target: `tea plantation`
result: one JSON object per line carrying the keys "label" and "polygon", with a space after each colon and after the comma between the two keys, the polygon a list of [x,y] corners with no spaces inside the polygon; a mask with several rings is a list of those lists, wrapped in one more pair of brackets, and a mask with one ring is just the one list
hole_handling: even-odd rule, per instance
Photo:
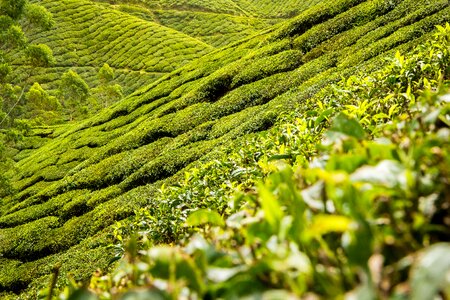
{"label": "tea plantation", "polygon": [[105,63],[109,64],[115,71],[116,75],[115,82],[124,87],[127,93],[131,92],[138,87],[153,81],[165,74],[173,71],[184,64],[199,57],[212,50],[212,47],[196,39],[162,26],[89,1],[39,1],[53,16],[56,25],[49,30],[35,29],[29,29],[29,39],[31,43],[40,44],[46,44],[54,51],[55,63],[49,67],[31,68],[20,54],[16,54],[17,59],[12,58],[14,64],[22,65],[15,73],[16,81],[40,82],[45,89],[49,90],[56,89],[59,80],[64,72],[71,69],[80,74],[91,87],[98,85],[97,73],[100,67]]}
{"label": "tea plantation", "polygon": [[26,21],[20,21],[29,42],[49,45],[56,61],[50,66],[32,66],[19,49],[5,51],[13,66],[12,81],[19,85],[38,82],[56,98],[63,73],[76,70],[91,88],[100,84],[99,69],[107,63],[114,71],[113,83],[121,84],[126,97],[86,119],[49,126],[32,126],[9,154],[14,162],[10,169],[12,192],[0,199],[0,299],[235,299],[239,298],[296,299],[444,299],[449,296],[449,157],[450,3],[446,0],[379,0],[265,1],[241,0],[201,1],[135,0],[131,1],[35,0],[52,14],[55,24],[49,29],[27,27]]}

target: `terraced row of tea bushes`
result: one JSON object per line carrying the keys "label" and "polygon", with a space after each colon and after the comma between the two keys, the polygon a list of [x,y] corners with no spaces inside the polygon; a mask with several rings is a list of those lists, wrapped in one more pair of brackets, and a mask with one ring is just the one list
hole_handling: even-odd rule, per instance
{"label": "terraced row of tea bushes", "polygon": [[[289,17],[299,13],[313,6],[322,0],[302,1],[286,1],[282,4],[269,1],[262,3],[252,3],[252,1],[225,1],[214,3],[200,3],[190,0],[182,4],[162,1],[158,3],[146,1],[125,1],[114,1],[112,7],[131,14],[143,19],[154,21],[166,26],[200,39],[210,45],[217,47],[221,47],[254,34],[266,28],[283,20],[281,17]],[[244,9],[235,9],[242,6]],[[117,3],[122,5],[116,6]]]}
{"label": "terraced row of tea bushes", "polygon": [[[332,51],[338,47],[346,47],[359,45],[360,49],[368,46],[376,40],[387,36],[399,29],[405,26],[409,26],[426,17],[434,14],[440,10],[445,9],[446,5],[445,1],[428,1],[426,6],[419,8],[415,6],[416,2],[412,1],[401,1],[396,7],[385,14],[368,23],[364,26],[358,26],[334,36],[325,43],[320,43],[314,42],[315,48],[306,55],[307,60],[318,56],[325,52]],[[367,36],[366,39],[358,41],[362,36]],[[296,43],[301,46],[301,39]],[[390,24],[387,26],[382,26],[386,24]]]}
{"label": "terraced row of tea bushes", "polygon": [[308,0],[304,1],[294,0],[285,0],[276,2],[268,0],[256,1],[258,0],[238,0],[234,2],[236,2],[239,6],[244,7],[248,11],[260,17],[271,18],[287,18],[292,17],[310,8],[319,3],[324,2],[323,0]]}
{"label": "terraced row of tea bushes", "polygon": [[[447,22],[445,27],[439,26],[434,38],[405,56],[397,52],[386,67],[377,72],[354,75],[324,89],[268,131],[231,144],[217,152],[213,160],[207,160],[188,170],[176,185],[162,187],[149,206],[140,210],[130,227],[120,222],[115,230],[119,248],[127,250],[122,262],[111,275],[95,274],[88,288],[71,285],[60,297],[89,297],[93,299],[158,297],[164,299],[184,297],[237,298],[245,297],[290,298],[303,297],[353,297],[360,299],[398,298],[403,299],[445,299],[449,296],[448,283],[449,258],[448,181],[448,157],[450,129],[450,26]],[[153,244],[168,241],[171,246]]]}
{"label": "terraced row of tea bushes", "polygon": [[[210,12],[240,16],[248,16],[273,19],[278,18],[287,18],[292,17],[321,2],[324,0],[309,0],[305,1],[295,0],[285,0],[276,2],[269,0],[255,1],[257,0],[233,0],[235,1],[225,0],[214,1],[210,0],[205,1],[193,0],[184,0],[175,2],[168,0],[159,0],[155,1],[145,0],[122,0],[121,3],[142,4],[151,10],[167,10],[190,11]],[[96,0],[99,1],[112,2],[108,0]]]}
{"label": "terraced row of tea bushes", "polygon": [[[307,61],[292,47],[291,38],[281,39],[278,30],[275,34],[271,31],[214,51],[147,86],[140,89],[124,100],[94,117],[68,127],[51,129],[46,133],[53,140],[19,161],[15,185],[19,190],[15,196],[2,200],[0,210],[3,227],[0,231],[0,242],[5,231],[5,251],[9,261],[31,260],[34,255],[43,259],[25,263],[37,267],[49,257],[64,257],[64,252],[70,253],[84,239],[133,214],[135,209],[148,203],[163,182],[168,184],[181,176],[185,167],[208,154],[214,149],[246,134],[267,129],[273,124],[275,117],[285,111],[292,111],[296,104],[302,105],[326,86],[352,74],[359,68],[376,69],[384,63],[380,55],[375,53],[351,66],[339,66],[341,57],[350,58],[361,48],[340,48]],[[56,228],[47,228],[39,240],[33,239],[34,226],[52,207],[44,204],[62,194],[75,192],[83,189],[87,196],[67,205],[67,215],[50,215]],[[422,35],[414,33],[409,40],[399,38],[395,33],[380,37],[381,52],[394,54],[397,49],[407,50],[422,40]],[[448,19],[447,7],[407,27],[425,35],[430,29],[429,24]],[[6,290],[23,291],[13,288],[25,278],[31,278],[21,274],[24,270],[13,275],[0,276],[0,285]],[[64,266],[65,270],[71,269],[79,276],[88,276],[76,268],[77,260]],[[69,163],[77,164],[65,174],[54,173],[59,167]],[[313,22],[322,11],[312,11],[300,16],[306,23],[308,15]],[[23,236],[20,254],[13,249],[19,246],[15,240],[17,236]],[[101,194],[100,200],[89,202],[88,195]],[[263,77],[258,72],[257,67],[265,64]],[[344,12],[354,6],[355,2],[348,2]],[[368,34],[360,36],[361,40],[374,38]],[[273,57],[273,66],[268,63],[267,57]],[[14,228],[20,228],[16,236],[12,235]],[[141,158],[144,152],[147,156],[148,162]],[[371,18],[364,18],[364,22],[370,24]],[[321,34],[315,26],[309,29]],[[6,273],[0,265],[0,275]],[[91,266],[105,267],[102,263]],[[288,67],[292,63],[298,67]],[[426,3],[419,7],[427,7]]]}
{"label": "terraced row of tea bushes", "polygon": [[265,19],[246,17],[233,16],[222,14],[165,10],[155,10],[153,13],[157,21],[163,25],[177,30],[191,36],[198,38],[206,43],[218,48],[255,34],[263,30],[277,22],[269,19]]}
{"label": "terraced row of tea bushes", "polygon": [[203,1],[197,0],[184,0],[173,2],[175,1],[165,0],[152,1],[148,0],[136,0],[128,1],[126,2],[135,3],[141,3],[152,9],[163,9],[195,11],[200,11],[222,13],[237,15],[246,14],[246,12],[232,1],[228,0],[220,0],[216,1],[210,0]]}

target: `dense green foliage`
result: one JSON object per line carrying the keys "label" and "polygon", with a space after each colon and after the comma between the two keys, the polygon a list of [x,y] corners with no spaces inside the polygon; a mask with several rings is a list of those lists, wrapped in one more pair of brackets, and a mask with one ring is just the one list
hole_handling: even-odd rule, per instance
{"label": "dense green foliage", "polygon": [[[87,280],[95,269],[112,270],[114,259],[127,242],[111,247],[115,239],[123,240],[134,230],[145,230],[148,241],[137,239],[147,247],[161,243],[180,243],[172,249],[158,247],[139,257],[130,247],[131,265],[123,261],[130,288],[148,284],[156,276],[168,284],[173,297],[181,294],[221,296],[266,292],[264,286],[299,295],[306,291],[319,295],[343,294],[360,286],[378,295],[393,294],[409,277],[401,259],[445,238],[442,213],[441,191],[445,191],[448,143],[446,135],[448,107],[434,88],[445,93],[444,81],[448,79],[448,37],[445,28],[440,41],[409,54],[415,46],[426,42],[437,25],[450,21],[449,1],[377,0],[303,1],[302,11],[281,13],[298,15],[286,21],[263,20],[262,14],[234,12],[238,1],[193,1],[204,8],[190,4],[183,7],[152,7],[142,1],[106,3],[83,0],[38,1],[53,15],[54,25],[49,31],[23,23],[24,35],[34,44],[47,43],[55,60],[50,66],[33,67],[26,63],[20,49],[1,54],[17,68],[0,67],[1,72],[20,83],[27,83],[31,90],[5,85],[6,106],[12,106],[17,98],[34,101],[27,114],[43,113],[41,107],[64,109],[65,101],[75,101],[81,119],[103,107],[107,108],[83,121],[61,126],[33,126],[21,122],[8,136],[11,140],[26,131],[26,136],[7,155],[15,161],[1,159],[1,163],[14,165],[10,196],[0,198],[0,298],[35,298],[38,290],[47,285],[54,266],[59,270],[55,290],[65,286],[69,272],[75,280]],[[197,39],[209,30],[206,20],[220,14],[212,23],[230,19],[235,24],[255,21],[254,35],[238,41],[231,38],[219,50]],[[156,16],[167,16],[167,23],[176,14],[199,16],[202,30],[182,33],[156,22]],[[115,277],[96,277],[91,285],[99,292],[116,293],[120,286]],[[365,176],[381,169],[390,170],[389,182]],[[189,240],[196,232],[204,236],[194,248],[188,248]],[[367,275],[382,267],[386,273],[380,280]],[[165,257],[175,256],[179,264],[166,265]],[[135,270],[134,260],[142,261],[144,270]],[[376,269],[366,264],[368,257],[374,257]],[[222,4],[230,11],[204,7]],[[366,249],[360,256],[351,254],[355,248]],[[155,267],[148,259],[160,260],[162,267]],[[60,87],[67,83],[71,77],[74,89]],[[218,270],[219,277],[206,273],[210,268]],[[155,283],[155,294],[166,289]],[[279,115],[284,119],[270,130]],[[112,105],[123,93],[129,96]],[[443,251],[440,245],[428,251]],[[384,56],[396,57],[386,63]],[[185,276],[193,281],[177,281]],[[3,17],[0,25],[10,22]]]}
{"label": "dense green foliage", "polygon": [[[202,163],[186,172],[184,180],[173,186],[162,188],[150,206],[139,211],[129,229],[118,223],[115,233],[122,248],[127,250],[125,259],[113,274],[105,276],[97,275],[92,278],[90,288],[101,299],[135,297],[140,300],[151,296],[159,299],[196,298],[240,298],[245,296],[286,298],[308,294],[327,298],[347,294],[360,299],[393,298],[432,299],[442,292],[448,298],[449,244],[434,244],[445,240],[449,233],[445,212],[447,208],[450,123],[449,115],[450,61],[450,24],[445,27],[439,27],[436,39],[416,49],[412,56],[404,57],[398,52],[389,65],[376,73],[353,76],[323,91],[308,103],[309,111],[302,109],[286,116],[270,130],[221,149],[212,161]],[[151,246],[161,242],[177,242],[177,246]],[[123,234],[136,234],[124,244]]]}
{"label": "dense green foliage", "polygon": [[[29,44],[21,27],[19,21],[22,17],[25,11],[32,14],[31,19],[27,19],[31,24],[39,21],[38,15],[45,16],[47,28],[51,26],[52,17],[44,8],[37,5],[32,6],[25,0],[14,1],[6,0],[0,1],[0,104],[0,197],[4,197],[11,194],[14,190],[10,182],[12,176],[15,171],[11,157],[15,146],[18,141],[23,138],[23,134],[26,133],[29,127],[28,122],[23,118],[27,117],[34,118],[33,111],[37,108],[30,105],[24,104],[22,98],[25,89],[12,83],[12,73],[14,69],[9,58],[9,53],[19,51],[24,51],[27,58],[33,66],[50,65],[53,61],[53,55],[51,50],[48,46],[41,44],[37,45]],[[40,95],[45,95],[43,89]],[[37,97],[32,97],[34,101]]]}

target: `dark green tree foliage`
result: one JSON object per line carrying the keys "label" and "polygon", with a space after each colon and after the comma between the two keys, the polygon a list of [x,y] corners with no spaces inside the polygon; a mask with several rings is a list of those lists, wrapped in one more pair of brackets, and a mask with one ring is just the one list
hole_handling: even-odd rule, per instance
{"label": "dark green tree foliage", "polygon": [[1,0],[0,3],[0,12],[1,14],[5,14],[14,19],[16,19],[20,18],[24,11],[25,6],[27,2],[26,0]]}
{"label": "dark green tree foliage", "polygon": [[26,46],[27,40],[24,33],[22,29],[19,25],[11,25],[7,30],[3,31],[0,35],[0,40],[4,46],[3,47],[9,48],[13,48],[17,47],[21,48]]}
{"label": "dark green tree foliage", "polygon": [[53,64],[55,60],[54,59],[52,50],[46,45],[44,44],[40,44],[36,45],[31,45],[27,47],[26,52],[27,55],[32,66],[38,67],[49,66]]}

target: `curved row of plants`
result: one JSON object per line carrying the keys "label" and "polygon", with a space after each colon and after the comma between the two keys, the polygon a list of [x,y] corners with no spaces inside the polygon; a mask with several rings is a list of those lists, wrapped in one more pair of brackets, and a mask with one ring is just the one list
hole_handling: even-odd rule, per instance
{"label": "curved row of plants", "polygon": [[[294,112],[281,117],[279,123],[266,132],[255,134],[221,149],[185,173],[185,178],[175,185],[162,186],[157,196],[133,218],[117,224],[115,230],[117,257],[124,255],[113,272],[106,275],[96,272],[88,285],[80,286],[74,282],[61,294],[60,299],[166,299],[263,297],[269,299],[285,299],[304,297],[313,299],[345,296],[349,299],[443,299],[450,296],[448,273],[450,269],[448,207],[450,123],[450,24],[438,27],[433,38],[406,55],[397,52],[380,71],[356,74],[326,88]],[[56,295],[52,284],[49,289],[40,292],[43,297],[50,291]]]}

